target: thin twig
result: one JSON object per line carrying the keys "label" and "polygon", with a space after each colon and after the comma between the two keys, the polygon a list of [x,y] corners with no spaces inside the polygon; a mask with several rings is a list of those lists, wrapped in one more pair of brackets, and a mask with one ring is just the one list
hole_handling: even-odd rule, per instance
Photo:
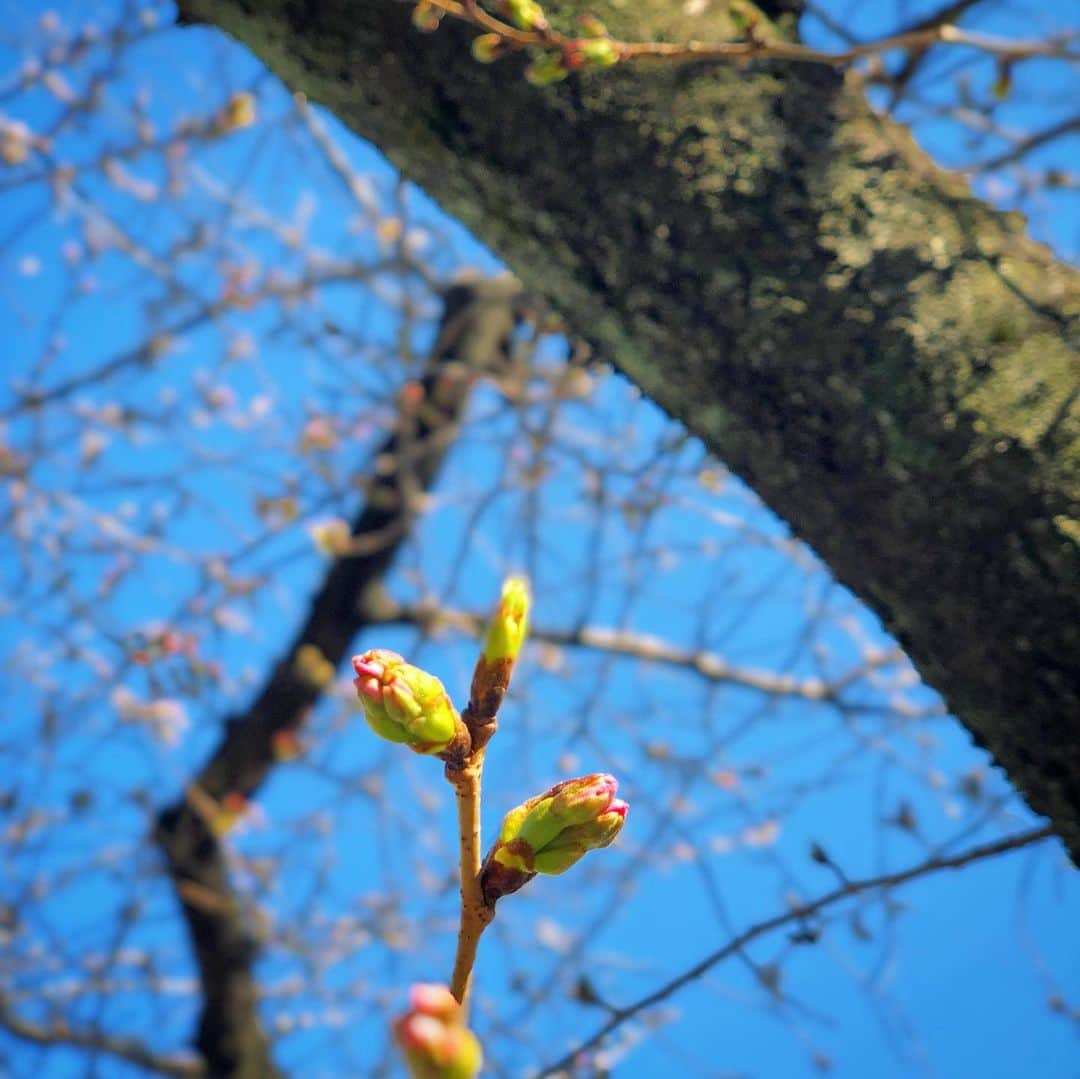
{"label": "thin twig", "polygon": [[1080,113],[1066,118],[1055,124],[1020,139],[1010,148],[985,160],[964,166],[963,170],[967,172],[982,173],[998,169],[1016,162],[1033,150],[1067,134],[1080,131]]}
{"label": "thin twig", "polygon": [[481,935],[494,916],[494,910],[485,903],[480,884],[480,874],[482,854],[480,812],[481,781],[484,755],[482,749],[463,770],[448,775],[455,788],[458,814],[461,893],[461,914],[456,953],[450,987],[451,992],[467,1011],[471,975]]}
{"label": "thin twig", "polygon": [[[560,647],[585,648],[642,661],[688,669],[710,682],[735,686],[771,695],[820,702],[836,700],[843,691],[874,671],[904,661],[903,652],[897,649],[881,651],[833,678],[803,677],[734,664],[714,651],[685,649],[657,636],[601,626],[586,626],[568,630],[534,624],[529,633],[531,641]],[[387,623],[403,622],[433,628],[455,628],[477,637],[481,635],[486,623],[483,615],[465,610],[451,609],[424,602],[398,604],[390,600],[379,608],[378,619]]]}
{"label": "thin twig", "polygon": [[973,848],[952,857],[935,857],[907,869],[858,881],[852,881],[811,902],[795,906],[749,928],[661,987],[625,1007],[614,1009],[608,1020],[591,1036],[564,1055],[561,1059],[541,1069],[532,1079],[545,1079],[571,1068],[579,1056],[597,1045],[629,1019],[663,1001],[725,959],[741,951],[754,940],[794,922],[801,922],[840,901],[874,889],[895,887],[945,869],[955,869],[1042,841],[1054,835],[1051,826],[1043,826],[1024,833]]}
{"label": "thin twig", "polygon": [[155,1074],[183,1079],[196,1079],[207,1073],[201,1060],[192,1057],[160,1055],[136,1039],[104,1034],[93,1030],[77,1029],[55,1021],[52,1025],[37,1024],[18,1015],[0,998],[0,1027],[16,1038],[42,1046],[65,1046],[107,1055]]}
{"label": "thin twig", "polygon": [[[777,59],[845,67],[861,59],[897,50],[911,52],[939,44],[974,48],[1012,61],[1037,57],[1071,60],[1080,59],[1080,53],[1069,48],[1069,39],[1018,40],[962,30],[949,22],[901,32],[884,38],[853,45],[839,52],[828,52],[774,37],[751,36],[744,40],[717,42],[690,41],[681,43],[651,42],[630,43],[613,38],[608,39],[620,61],[648,59],[674,61]],[[464,3],[459,0],[429,0],[430,4],[448,15],[498,35],[513,49],[536,47],[572,50],[575,39],[545,26],[534,30],[521,30],[493,16],[473,3]]]}

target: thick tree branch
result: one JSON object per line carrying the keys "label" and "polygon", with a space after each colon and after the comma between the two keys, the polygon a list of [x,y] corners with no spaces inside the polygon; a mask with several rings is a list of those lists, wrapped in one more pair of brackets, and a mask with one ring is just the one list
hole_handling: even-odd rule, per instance
{"label": "thick tree branch", "polygon": [[[521,56],[482,66],[468,55],[472,31],[455,22],[426,37],[410,27],[408,3],[334,0],[181,0],[183,18],[212,20],[244,41],[284,79],[367,137],[510,263],[529,289],[546,297],[568,322],[747,481],[884,621],[948,705],[1080,856],[1080,371],[1074,351],[1080,306],[1079,277],[1025,237],[1017,216],[997,213],[972,197],[965,183],[936,169],[901,127],[874,115],[854,85],[829,68],[778,63],[618,66],[539,90],[523,81]],[[564,2],[545,5],[557,28],[569,33],[573,16],[588,9],[622,40],[723,40],[720,4],[695,17],[668,0]]]}
{"label": "thick tree branch", "polygon": [[[355,546],[365,553],[336,560],[313,599],[306,620],[247,711],[230,719],[220,743],[189,788],[187,798],[160,814],[156,838],[166,856],[195,951],[203,994],[203,1009],[196,1043],[210,1074],[221,1079],[264,1079],[278,1075],[258,1019],[256,988],[252,973],[257,946],[229,883],[225,853],[214,831],[214,812],[230,795],[250,799],[264,782],[275,762],[275,737],[295,731],[322,694],[322,686],[308,676],[297,661],[302,649],[314,649],[336,669],[357,633],[371,620],[378,589],[415,517],[420,496],[432,486],[448,449],[452,445],[470,387],[479,371],[497,369],[505,361],[516,318],[515,303],[521,287],[509,277],[453,286],[444,293],[444,312],[435,346],[411,407],[404,401],[398,424],[379,451],[378,458],[395,462],[395,468],[377,474],[368,486],[366,501],[350,527]],[[374,546],[363,541],[373,535],[381,538]]]}

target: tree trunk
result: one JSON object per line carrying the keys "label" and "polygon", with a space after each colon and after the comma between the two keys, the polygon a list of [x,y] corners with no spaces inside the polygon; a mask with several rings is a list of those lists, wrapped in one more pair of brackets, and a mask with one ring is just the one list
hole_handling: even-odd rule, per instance
{"label": "tree trunk", "polygon": [[[1033,809],[1048,816],[1076,859],[1080,857],[1080,367],[1074,346],[1080,313],[1079,277],[1026,237],[1020,216],[995,212],[971,196],[965,183],[936,169],[900,126],[872,114],[857,87],[826,66],[782,64],[626,65],[538,90],[524,81],[520,56],[485,67],[469,57],[470,31],[449,19],[430,36],[410,28],[410,4],[385,0],[181,0],[183,18],[217,23],[252,48],[288,85],[330,108],[500,255],[529,288],[547,297],[579,332],[749,483],[881,618],[980,745],[989,748]],[[545,4],[555,24],[569,31],[572,15],[588,9],[624,39],[707,40],[729,35],[717,4],[692,19],[670,0]]]}

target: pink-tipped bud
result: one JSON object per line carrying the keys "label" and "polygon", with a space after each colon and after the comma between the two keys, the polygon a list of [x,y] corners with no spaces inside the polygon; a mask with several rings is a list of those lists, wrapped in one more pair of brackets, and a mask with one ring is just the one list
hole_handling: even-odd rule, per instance
{"label": "pink-tipped bud", "polygon": [[517,890],[537,873],[560,874],[578,861],[587,851],[608,846],[622,830],[629,804],[615,797],[618,785],[613,776],[599,773],[564,781],[517,807],[504,818],[498,839],[486,858],[481,881],[489,902]]}
{"label": "pink-tipped bud", "polygon": [[453,1020],[460,1014],[461,1006],[447,986],[436,983],[415,983],[410,989],[409,1000],[413,1011],[445,1020]]}
{"label": "pink-tipped bud", "polygon": [[394,1021],[393,1031],[413,1079],[474,1079],[482,1066],[482,1052],[477,1038],[464,1024],[464,1017],[461,1007],[445,986],[422,984],[413,986],[410,995],[411,1010]]}
{"label": "pink-tipped bud", "polygon": [[352,659],[356,676],[354,683],[367,721],[376,734],[391,741],[405,744],[418,753],[435,754],[443,752],[456,738],[460,721],[441,682],[432,675],[405,662],[400,655],[388,650],[374,649]]}

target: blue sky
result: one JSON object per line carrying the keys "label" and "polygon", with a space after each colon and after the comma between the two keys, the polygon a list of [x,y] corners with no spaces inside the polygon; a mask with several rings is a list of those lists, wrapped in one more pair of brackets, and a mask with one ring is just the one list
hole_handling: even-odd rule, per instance
{"label": "blue sky", "polygon": [[[3,435],[33,457],[31,488],[46,497],[33,538],[10,531],[2,683],[12,722],[1,744],[16,802],[0,812],[3,828],[25,823],[28,806],[56,814],[0,876],[0,895],[19,907],[25,926],[3,945],[28,1017],[62,1006],[73,1025],[95,1023],[173,1051],[186,1042],[195,1014],[182,982],[193,974],[175,910],[144,837],[154,810],[176,795],[293,628],[323,567],[304,526],[357,504],[339,479],[367,466],[402,377],[396,351],[404,336],[422,350],[431,321],[403,321],[400,282],[373,271],[380,293],[327,285],[282,324],[278,307],[233,312],[173,336],[167,363],[133,365],[38,418],[11,420]],[[634,807],[621,845],[506,902],[479,961],[478,1027],[503,1075],[524,1075],[600,1024],[602,1012],[567,999],[578,976],[619,1005],[650,991],[743,928],[836,883],[806,852],[819,841],[852,878],[904,867],[961,836],[955,847],[1019,830],[1033,821],[963,732],[897,664],[855,682],[841,712],[730,686],[709,686],[680,669],[536,646],[528,652],[488,763],[485,823],[564,774],[613,770]],[[567,631],[584,622],[652,635],[756,669],[828,679],[889,645],[874,620],[788,539],[787,528],[618,377],[554,412],[542,393],[514,408],[496,386],[482,387],[423,525],[395,568],[391,589],[478,611],[491,602],[506,571],[527,570],[536,585],[538,626]],[[1042,1077],[1077,1075],[1076,1024],[1047,1007],[1049,996],[1080,1000],[1077,886],[1057,843],[909,885],[895,900],[840,907],[813,948],[776,933],[674,997],[616,1053],[619,1079],[661,1075],[812,1075],[826,1057],[838,1076],[1014,1076],[1030,1069],[1035,1045]],[[13,379],[54,386],[193,318],[233,266],[254,262],[297,274],[339,258],[375,267],[385,250],[376,228],[350,225],[356,212],[295,122],[288,95],[234,44],[199,28],[156,32],[125,54],[100,113],[66,131],[56,151],[80,161],[130,141],[131,103],[147,88],[146,117],[162,131],[181,113],[209,115],[235,91],[254,89],[264,124],[198,145],[184,199],[139,201],[93,169],[78,177],[73,205],[58,210],[34,172],[41,158],[0,174],[0,300],[15,334],[0,410],[14,402]],[[275,928],[259,972],[283,1067],[304,1076],[379,1074],[385,1023],[411,980],[438,978],[450,965],[455,908],[447,880],[453,809],[436,766],[377,743],[339,700],[313,716],[310,753],[274,774],[259,804],[269,823],[236,838],[246,885]],[[349,160],[416,235],[425,234],[435,275],[495,261],[416,190],[401,188],[378,154],[323,118]],[[136,669],[122,661],[124,635],[158,621],[200,634],[202,654],[227,672],[188,695],[178,667]],[[0,112],[44,132],[60,112],[55,90],[5,91],[42,10],[8,10]],[[214,253],[185,261],[175,250],[198,221],[213,221],[232,191],[302,229],[320,264],[235,210]],[[79,961],[104,953],[123,971],[125,950],[147,954],[179,984],[151,995],[133,967],[131,989],[64,997]],[[356,642],[399,648],[463,692],[473,657],[470,641],[394,628]],[[182,698],[192,725],[175,748],[117,721],[109,678],[144,698]],[[94,512],[143,536],[163,527],[170,543],[143,557],[115,593],[99,594],[117,550],[94,536]],[[1021,72],[1013,123],[1026,127],[1053,116],[1067,96],[1058,71],[1041,64]],[[0,1032],[10,1074],[88,1075],[84,1055],[28,1046]],[[1075,201],[1058,194],[1030,205],[1033,232],[1074,258],[1078,233]],[[73,272],[62,245],[88,237],[86,205],[104,211],[140,242],[138,258],[113,239]],[[114,402],[147,411],[86,466],[82,434]],[[199,402],[224,385],[244,407],[268,395],[273,418],[253,436]],[[203,576],[208,558],[251,544],[234,571],[262,580],[254,596],[229,599]],[[330,458],[297,454],[296,434],[311,414],[335,416],[349,435]],[[296,524],[268,534],[251,498],[279,496],[293,478],[303,510]],[[964,152],[953,127],[936,123],[916,131],[947,162]],[[49,560],[50,531],[75,520],[88,534],[68,558]],[[108,6],[54,5],[64,25],[112,24]],[[130,165],[139,180],[162,185],[169,175],[159,155],[144,154]],[[867,34],[892,11],[866,3],[841,15]],[[1076,141],[1044,151],[1058,167],[1076,168]],[[121,933],[117,914],[135,894],[146,912]],[[62,882],[33,904],[25,897],[36,876]],[[258,341],[256,360],[231,358],[243,334]],[[882,824],[907,803],[917,831]],[[344,327],[355,351],[338,353],[328,322]],[[353,942],[332,959],[313,961],[338,935]],[[48,704],[59,705],[59,735],[43,736]],[[783,971],[779,998],[760,982],[774,964]],[[280,859],[267,883],[254,873],[262,854]],[[976,800],[960,793],[973,769],[985,785]],[[90,813],[70,810],[82,790],[96,795]],[[97,1074],[125,1076],[124,1066],[102,1058]],[[58,969],[38,948],[60,939]],[[1047,13],[1027,14],[1025,33],[1040,31]],[[548,445],[529,441],[549,423],[558,436]],[[94,288],[68,294],[85,267]],[[90,654],[103,655],[115,673],[103,679]],[[6,487],[4,511],[15,522],[17,497]],[[914,716],[903,723],[891,708],[899,698]],[[602,511],[589,491],[603,475]],[[210,629],[206,609],[230,612]]]}

